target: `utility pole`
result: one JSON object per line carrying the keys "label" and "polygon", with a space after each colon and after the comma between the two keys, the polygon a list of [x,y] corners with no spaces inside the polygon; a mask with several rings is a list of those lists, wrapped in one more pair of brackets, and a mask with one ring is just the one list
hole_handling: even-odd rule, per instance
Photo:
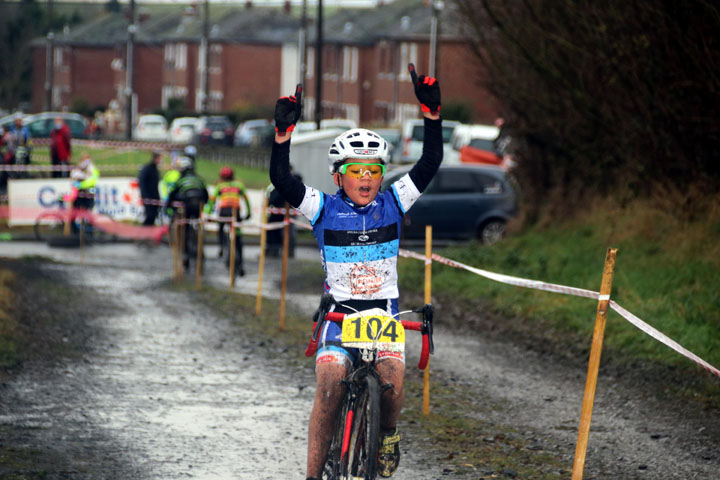
{"label": "utility pole", "polygon": [[53,18],[53,0],[48,0],[48,29],[46,39],[46,81],[44,86],[45,88],[45,110],[49,111],[53,110],[52,94],[53,88],[53,76],[54,64],[53,60],[54,34],[52,30]]}
{"label": "utility pole", "polygon": [[299,33],[298,49],[299,63],[299,76],[298,83],[302,83],[304,85],[307,72],[307,0],[303,0],[301,18],[301,27]]}
{"label": "utility pole", "polygon": [[205,0],[204,4],[203,23],[202,30],[201,47],[203,61],[201,63],[201,89],[202,93],[201,106],[201,112],[204,116],[208,113],[209,95],[210,88],[209,85],[209,57],[210,53],[209,42],[209,0]]}
{"label": "utility pole", "polygon": [[444,7],[443,0],[433,0],[431,6],[432,12],[431,21],[430,42],[429,65],[429,70],[428,75],[432,77],[437,76],[436,72],[437,58],[437,48],[439,31],[439,11]]}
{"label": "utility pole", "polygon": [[126,123],[126,140],[132,140],[133,116],[133,97],[134,57],[134,39],[137,29],[136,25],[135,0],[130,0],[130,6],[128,30],[128,36],[126,58],[126,84],[125,89]]}
{"label": "utility pole", "polygon": [[316,70],[315,74],[316,84],[316,97],[315,120],[318,129],[320,128],[320,124],[322,117],[322,85],[323,81],[322,76],[322,56],[324,40],[323,37],[323,5],[322,0],[318,0],[317,21],[316,57]]}

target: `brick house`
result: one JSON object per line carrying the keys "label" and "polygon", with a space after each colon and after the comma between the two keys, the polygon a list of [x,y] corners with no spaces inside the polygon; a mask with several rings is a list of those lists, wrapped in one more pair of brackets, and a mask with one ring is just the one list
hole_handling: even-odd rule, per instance
{"label": "brick house", "polygon": [[[333,9],[324,20],[323,79],[323,118],[350,118],[363,125],[389,124],[420,116],[407,71],[407,62],[415,63],[420,74],[428,71],[430,46],[429,41],[431,9],[420,0],[396,0],[391,3],[380,2],[375,9]],[[284,9],[221,7],[211,6],[210,43],[208,62],[208,111],[230,111],[253,105],[271,109],[278,96],[292,93],[299,78],[298,35],[301,21]],[[142,15],[135,38],[134,61],[134,111],[139,114],[166,107],[171,99],[181,99],[186,110],[200,112],[204,93],[202,34],[203,20],[199,10],[188,7],[154,15]],[[125,107],[127,18],[120,14],[105,14],[57,37],[55,43],[53,105],[54,109],[69,108],[75,99],[83,98],[90,106],[115,104],[121,112]],[[491,122],[495,117],[493,102],[470,79],[479,78],[466,43],[453,26],[457,24],[448,9],[441,11],[437,71],[443,90],[443,101],[470,102],[477,122]],[[305,80],[305,119],[314,119],[316,101],[314,27],[311,21],[308,29],[307,72]],[[45,44],[38,40],[34,50],[33,107],[37,112],[43,108],[45,73]]]}

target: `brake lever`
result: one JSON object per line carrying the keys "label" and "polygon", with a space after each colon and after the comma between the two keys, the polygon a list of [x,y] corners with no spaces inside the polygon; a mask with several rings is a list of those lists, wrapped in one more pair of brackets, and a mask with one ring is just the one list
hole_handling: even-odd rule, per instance
{"label": "brake lever", "polygon": [[429,353],[434,354],[433,327],[433,319],[434,309],[432,304],[426,304],[422,309],[423,318],[423,322],[422,333],[428,335],[429,345]]}

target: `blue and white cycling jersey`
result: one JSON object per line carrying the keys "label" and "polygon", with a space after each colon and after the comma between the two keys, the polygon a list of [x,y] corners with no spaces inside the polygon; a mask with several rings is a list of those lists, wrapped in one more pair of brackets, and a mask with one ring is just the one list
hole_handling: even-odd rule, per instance
{"label": "blue and white cycling jersey", "polygon": [[378,194],[372,202],[364,207],[357,207],[340,191],[332,196],[306,185],[304,198],[298,208],[301,213],[310,220],[319,246],[326,275],[325,289],[339,301],[354,299],[365,300],[395,298],[399,296],[397,284],[397,261],[402,218],[421,194],[409,175],[405,175],[384,192]]}

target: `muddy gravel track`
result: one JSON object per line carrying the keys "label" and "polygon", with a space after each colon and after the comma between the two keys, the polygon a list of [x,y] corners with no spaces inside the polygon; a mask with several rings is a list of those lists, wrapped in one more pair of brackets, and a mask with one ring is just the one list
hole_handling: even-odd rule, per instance
{"label": "muddy gravel track", "polygon": [[[20,372],[5,378],[0,386],[0,445],[35,450],[38,459],[33,470],[16,469],[7,458],[0,462],[0,478],[155,479],[269,479],[304,478],[307,420],[314,393],[312,366],[286,368],[282,349],[241,334],[232,322],[166,285],[170,274],[170,254],[166,248],[146,248],[133,245],[95,246],[84,251],[51,249],[39,243],[0,244],[0,258],[42,254],[63,263],[46,263],[41,269],[87,292],[73,311],[88,331],[67,334],[82,336],[83,351],[62,362],[50,362],[42,356],[25,364]],[[506,341],[437,331],[433,374],[474,395],[477,408],[462,415],[481,417],[488,423],[506,425],[521,434],[527,449],[560,457],[567,468],[538,477],[520,477],[512,470],[457,469],[432,446],[432,441],[408,430],[403,443],[403,461],[395,479],[570,478],[586,365],[557,365],[552,359]],[[720,479],[720,414],[685,403],[669,402],[612,374],[599,380],[585,479]],[[248,275],[237,284],[236,292],[256,293],[257,247],[246,248]],[[221,288],[228,288],[223,267],[209,257],[206,280]],[[310,312],[318,296],[296,293],[290,296],[290,308],[298,312]],[[278,262],[268,263],[265,292],[275,291]],[[298,249],[298,259],[318,260],[314,249]],[[476,432],[491,443],[493,431]],[[418,413],[404,412],[403,422]]]}

